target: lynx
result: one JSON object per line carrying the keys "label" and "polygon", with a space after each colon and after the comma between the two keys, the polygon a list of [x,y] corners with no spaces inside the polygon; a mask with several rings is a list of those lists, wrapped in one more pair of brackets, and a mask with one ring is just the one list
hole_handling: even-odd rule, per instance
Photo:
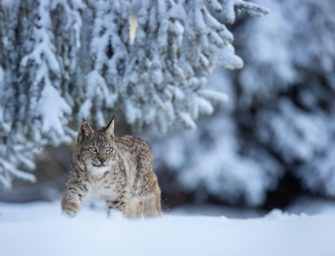
{"label": "lynx", "polygon": [[118,136],[114,135],[114,119],[112,119],[106,127],[96,130],[93,129],[87,121],[82,122],[76,144],[74,144],[72,165],[66,185],[63,193],[62,204],[62,208],[65,213],[75,217],[84,201],[90,198],[96,198],[105,200],[109,210],[114,208],[120,210],[126,217],[133,218],[156,216],[160,216],[160,188],[158,184],[157,178],[152,169],[152,164],[153,158],[150,145],[144,141],[129,135],[123,136]]}

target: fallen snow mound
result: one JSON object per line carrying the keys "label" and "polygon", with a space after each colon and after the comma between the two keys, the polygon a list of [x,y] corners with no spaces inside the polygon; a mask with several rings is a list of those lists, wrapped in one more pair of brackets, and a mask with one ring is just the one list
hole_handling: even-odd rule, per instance
{"label": "fallen snow mound", "polygon": [[302,215],[289,215],[276,211],[262,218],[240,220],[221,217],[198,217],[165,215],[164,217],[154,219],[134,221],[127,220],[116,214],[109,218],[100,211],[85,209],[75,218],[69,218],[60,214],[59,204],[46,204],[11,205],[7,204],[0,204],[0,256],[67,256],[65,255],[80,256],[92,255],[96,256],[113,255],[118,256],[125,255],[148,256],[152,255],[167,256],[187,255],[198,256],[263,256],[335,256],[335,214],[328,214],[312,216]]}

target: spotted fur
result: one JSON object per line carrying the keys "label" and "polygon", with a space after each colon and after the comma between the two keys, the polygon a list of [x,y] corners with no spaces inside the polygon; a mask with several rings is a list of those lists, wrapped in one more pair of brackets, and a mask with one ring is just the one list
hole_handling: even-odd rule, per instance
{"label": "spotted fur", "polygon": [[157,178],[152,169],[152,164],[153,158],[150,145],[141,139],[128,135],[119,137],[114,135],[114,121],[112,120],[107,126],[98,130],[94,130],[85,120],[81,125],[77,141],[73,150],[73,156],[72,167],[63,193],[62,204],[62,208],[64,212],[71,216],[76,215],[84,201],[92,197],[105,200],[109,209],[117,209],[123,212],[126,217],[135,218],[160,215],[160,189],[158,183]]}

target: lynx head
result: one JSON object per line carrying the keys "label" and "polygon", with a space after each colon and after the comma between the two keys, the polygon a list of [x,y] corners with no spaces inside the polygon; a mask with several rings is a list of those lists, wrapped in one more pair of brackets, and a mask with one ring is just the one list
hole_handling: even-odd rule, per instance
{"label": "lynx head", "polygon": [[104,173],[111,170],[116,161],[117,157],[117,149],[116,145],[114,141],[114,119],[112,119],[106,126],[100,129],[96,130],[93,129],[88,122],[84,121],[82,122],[77,140],[77,145],[74,156],[77,162],[81,168],[90,172],[94,174]]}

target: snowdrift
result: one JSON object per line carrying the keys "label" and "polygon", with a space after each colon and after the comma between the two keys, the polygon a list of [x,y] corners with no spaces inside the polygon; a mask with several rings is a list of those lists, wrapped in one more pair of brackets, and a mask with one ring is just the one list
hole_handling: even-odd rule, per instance
{"label": "snowdrift", "polygon": [[122,218],[119,214],[115,213],[109,218],[101,211],[94,211],[86,208],[75,218],[69,218],[62,215],[58,204],[44,204],[13,205],[0,204],[0,248],[2,256],[54,256],[77,255],[81,256],[92,255],[102,256],[107,255],[142,255],[148,256],[152,255],[169,256],[183,255],[202,256],[221,256],[225,255],[238,256],[270,256],[335,256],[335,215],[331,213],[313,216],[301,215],[291,215],[276,211],[262,218],[246,219],[229,219],[225,217],[206,217],[165,215],[161,218],[133,221]]}

